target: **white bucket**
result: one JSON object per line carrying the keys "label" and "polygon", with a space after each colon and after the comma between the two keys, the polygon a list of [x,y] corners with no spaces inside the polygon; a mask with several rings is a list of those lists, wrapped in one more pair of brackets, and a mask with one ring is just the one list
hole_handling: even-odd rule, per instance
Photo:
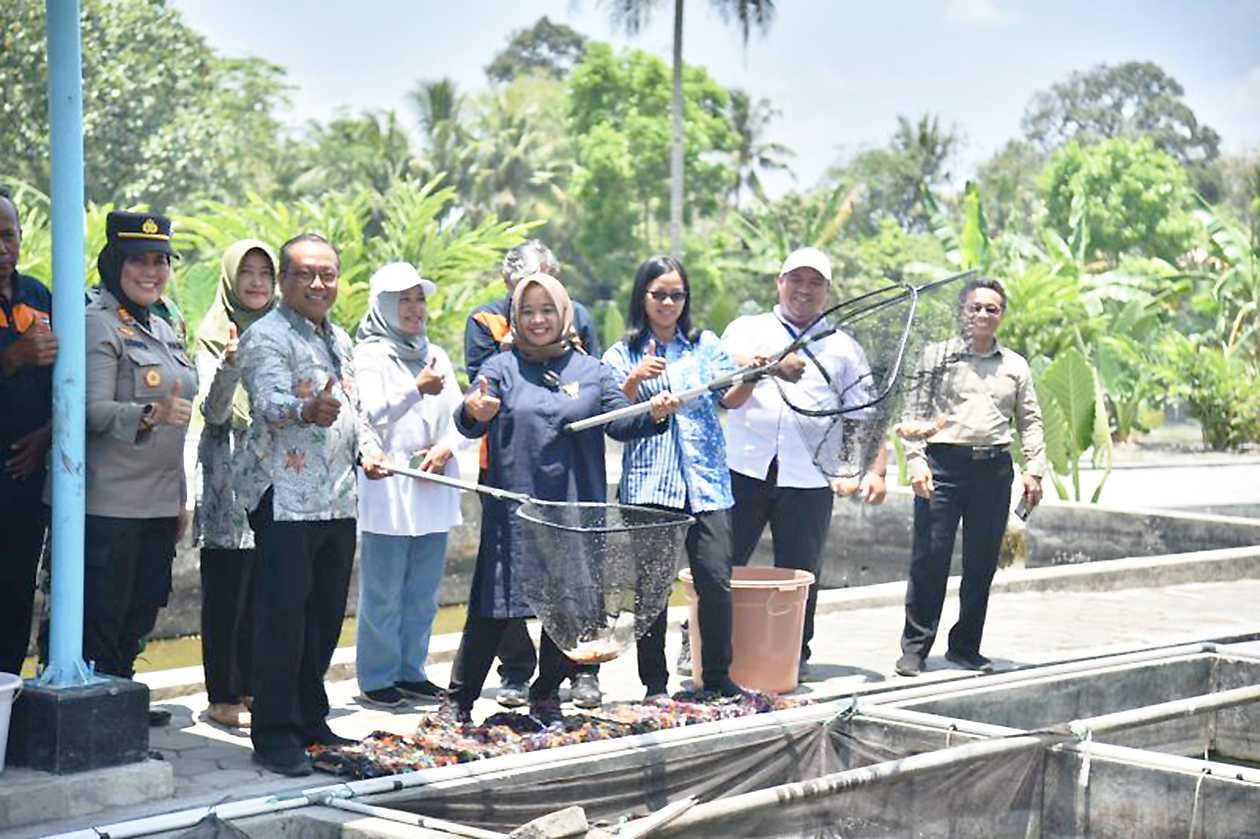
{"label": "white bucket", "polygon": [[22,690],[23,682],[22,677],[9,673],[0,672],[0,773],[4,771],[9,726],[12,704]]}

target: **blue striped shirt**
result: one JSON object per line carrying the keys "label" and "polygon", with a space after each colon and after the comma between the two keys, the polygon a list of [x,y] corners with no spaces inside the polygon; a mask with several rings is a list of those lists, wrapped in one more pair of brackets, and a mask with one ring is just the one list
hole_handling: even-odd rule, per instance
{"label": "blue striped shirt", "polygon": [[[688,505],[693,513],[731,508],[733,502],[723,434],[717,411],[720,394],[708,393],[686,403],[675,416],[668,433],[627,441],[623,451],[622,475],[619,492],[623,503],[661,505],[681,509]],[[736,370],[737,366],[725,351],[714,333],[705,330],[694,345],[680,333],[663,349],[667,367],[660,377],[640,383],[636,401],[645,401],[666,389],[676,392],[704,384]],[[643,357],[643,350],[629,348],[620,340],[604,354],[603,361],[617,371],[619,381],[623,382]]]}

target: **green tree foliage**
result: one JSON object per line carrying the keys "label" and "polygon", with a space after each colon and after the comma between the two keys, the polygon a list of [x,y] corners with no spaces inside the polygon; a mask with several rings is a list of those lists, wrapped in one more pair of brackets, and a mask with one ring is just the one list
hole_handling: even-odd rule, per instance
{"label": "green tree foliage", "polygon": [[423,144],[425,170],[430,175],[441,175],[444,184],[455,187],[458,194],[465,194],[470,186],[466,177],[470,152],[468,127],[464,121],[465,98],[451,78],[434,80],[422,80],[408,93],[408,99],[416,110]]}
{"label": "green tree foliage", "polygon": [[1191,415],[1199,421],[1204,442],[1213,450],[1237,449],[1250,442],[1260,441],[1260,366],[1246,363],[1240,355],[1228,352],[1217,346],[1204,346],[1192,338],[1172,331],[1164,339],[1162,347],[1166,360],[1160,371],[1160,380],[1171,398],[1184,400]]}
{"label": "green tree foliage", "polygon": [[736,178],[731,197],[731,207],[740,208],[741,193],[746,192],[764,201],[765,194],[761,179],[763,173],[789,171],[788,160],[795,155],[786,145],[766,140],[765,136],[768,126],[781,113],[768,99],[762,98],[755,101],[744,91],[732,88],[729,92],[731,125],[738,139],[735,155]]}
{"label": "green tree foliage", "polygon": [[1074,141],[1056,153],[1041,179],[1049,226],[1065,239],[1076,236],[1088,243],[1088,248],[1114,263],[1120,254],[1129,252],[1175,260],[1189,247],[1195,236],[1195,225],[1186,212],[1192,199],[1185,171],[1171,156],[1155,148],[1150,139],[1112,139],[1088,147]]}
{"label": "green tree foliage", "polygon": [[[578,169],[573,189],[575,199],[584,210],[577,242],[578,249],[601,281],[595,289],[598,297],[610,296],[614,286],[608,278],[629,274],[625,266],[637,263],[644,253],[659,249],[660,227],[668,217],[670,120],[669,115],[670,92],[669,69],[660,59],[635,49],[617,55],[607,44],[593,43],[570,79],[569,122]],[[685,67],[683,86],[686,118],[687,207],[689,219],[715,214],[735,175],[726,161],[713,159],[710,152],[734,152],[737,140],[726,116],[729,103],[726,91],[699,68]]]}
{"label": "green tree foliage", "polygon": [[[262,60],[233,60],[216,55],[201,36],[184,23],[178,11],[162,3],[133,0],[83,0],[81,15],[83,66],[83,115],[86,195],[89,201],[167,207],[199,197],[225,198],[251,187],[268,188],[278,151],[273,110],[286,96],[283,70]],[[44,190],[50,177],[45,4],[36,0],[6,1],[0,37],[0,148],[5,148],[7,175]]]}
{"label": "green tree foliage", "polygon": [[509,83],[523,75],[540,75],[563,81],[585,54],[586,37],[567,25],[554,23],[544,15],[531,27],[513,32],[506,47],[497,53],[485,70],[487,76],[492,82]]}
{"label": "green tree foliage", "polygon": [[1193,112],[1183,100],[1184,88],[1154,63],[1133,61],[1113,66],[1101,64],[1086,72],[1073,72],[1068,79],[1034,95],[1023,116],[1022,125],[1026,138],[1046,152],[1052,152],[1073,141],[1083,145],[1116,138],[1149,138],[1155,146],[1185,165],[1209,163],[1218,157],[1220,137],[1213,129],[1199,123]]}
{"label": "green tree foliage", "polygon": [[395,113],[390,111],[382,113],[366,113],[358,117],[339,117],[324,125],[314,124],[310,127],[306,143],[293,151],[301,171],[293,180],[288,189],[295,195],[315,197],[330,192],[356,193],[366,189],[383,195],[397,180],[418,174],[419,167],[412,150],[410,140],[402,128]]}
{"label": "green tree foliage", "polygon": [[860,152],[846,164],[833,168],[828,176],[842,187],[849,188],[860,185],[866,193],[854,220],[855,231],[863,235],[873,235],[879,231],[882,218],[892,218],[906,230],[920,232],[927,231],[929,210],[924,201],[924,194],[938,189],[951,179],[946,165],[959,145],[957,130],[941,128],[938,116],[924,115],[915,122],[901,115],[897,119],[897,126],[887,146]]}
{"label": "green tree foliage", "polygon": [[1038,178],[1046,163],[1046,156],[1027,142],[1020,140],[1011,140],[992,157],[979,167],[976,180],[988,206],[992,233],[997,234],[1008,230],[1026,234],[1034,232],[1044,214],[1044,208],[1038,192]]}

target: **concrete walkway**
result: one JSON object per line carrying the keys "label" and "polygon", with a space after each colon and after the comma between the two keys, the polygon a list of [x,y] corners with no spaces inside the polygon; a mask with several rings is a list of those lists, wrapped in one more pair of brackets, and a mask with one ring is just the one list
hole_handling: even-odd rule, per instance
{"label": "concrete walkway", "polygon": [[[1260,632],[1260,578],[1216,583],[1192,583],[1155,588],[1100,592],[997,593],[992,599],[984,648],[1000,669],[1214,638]],[[260,770],[252,763],[248,737],[202,721],[207,698],[201,693],[162,701],[175,715],[170,727],[153,731],[152,748],[175,769],[175,798],[68,820],[55,820],[5,833],[6,837],[33,837],[269,792],[312,787],[334,780],[319,774],[307,779],[288,779]],[[896,604],[847,609],[843,591],[824,593],[817,622],[813,679],[798,689],[798,695],[822,698],[928,681],[973,677],[952,668],[939,655],[929,659],[927,672],[917,679],[898,678],[892,671],[903,614]],[[356,701],[357,685],[350,679],[328,685],[333,707],[331,726],[340,734],[359,738],[379,729],[397,732],[411,732],[423,708],[413,708],[393,713],[364,707]],[[605,665],[600,675],[607,701],[638,700],[642,695],[632,654]],[[473,713],[477,720],[499,709],[488,689]],[[449,662],[434,664],[429,675],[441,684],[449,678]],[[956,616],[956,598],[950,595],[942,625],[948,627]],[[451,636],[435,639],[435,650],[450,650],[458,640]],[[23,778],[24,770],[10,769],[2,777],[5,783]],[[668,653],[676,655],[679,634],[671,631]]]}
{"label": "concrete walkway", "polygon": [[[1018,579],[1019,571],[999,571],[988,617],[984,652],[1005,668],[1260,632],[1260,573],[1253,579],[1159,585],[1159,577],[1134,573],[1134,582],[1156,587],[1101,591],[1001,591],[1002,581]],[[48,822],[2,831],[5,836],[34,837],[272,792],[308,788],[334,782],[330,775],[290,780],[256,768],[246,732],[226,730],[201,720],[206,707],[205,693],[188,693],[187,685],[200,682],[200,667],[144,675],[157,703],[173,711],[172,725],[152,731],[151,749],[174,770],[174,797],[70,819],[53,795],[44,803],[36,797],[41,786],[50,786],[50,776],[10,766],[0,778],[0,792],[23,790],[25,809],[49,814]],[[799,695],[826,698],[908,684],[973,676],[951,668],[939,655],[929,659],[927,671],[915,681],[892,674],[902,621],[901,585],[824,592],[820,597],[812,680],[798,689]],[[1213,505],[1260,505],[1260,458],[1256,457],[1172,454],[1125,458],[1109,479],[1102,498],[1109,506],[1194,507]],[[414,729],[423,707],[391,713],[359,705],[353,674],[353,649],[339,650],[328,682],[334,731],[356,738],[381,730],[406,733]],[[603,666],[600,679],[607,701],[635,701],[643,696],[631,654]],[[458,635],[433,638],[429,677],[446,685]],[[473,714],[477,720],[500,709],[493,699],[494,675]],[[956,616],[957,598],[950,594],[941,624],[947,630]],[[85,776],[67,776],[59,780],[85,788],[97,782]],[[147,783],[141,773],[130,780],[115,772],[108,784]],[[1088,493],[1101,474],[1088,470],[1082,477]],[[673,662],[679,642],[677,632],[670,632],[668,654]],[[670,620],[681,619],[684,610],[675,610]],[[676,679],[671,691],[687,686]]]}

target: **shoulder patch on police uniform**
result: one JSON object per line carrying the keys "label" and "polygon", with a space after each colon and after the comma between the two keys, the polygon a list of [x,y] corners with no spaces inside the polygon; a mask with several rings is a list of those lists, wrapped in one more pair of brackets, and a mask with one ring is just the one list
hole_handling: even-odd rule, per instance
{"label": "shoulder patch on police uniform", "polygon": [[156,387],[160,386],[162,380],[160,372],[155,369],[151,369],[146,372],[144,377],[145,383],[148,387]]}

